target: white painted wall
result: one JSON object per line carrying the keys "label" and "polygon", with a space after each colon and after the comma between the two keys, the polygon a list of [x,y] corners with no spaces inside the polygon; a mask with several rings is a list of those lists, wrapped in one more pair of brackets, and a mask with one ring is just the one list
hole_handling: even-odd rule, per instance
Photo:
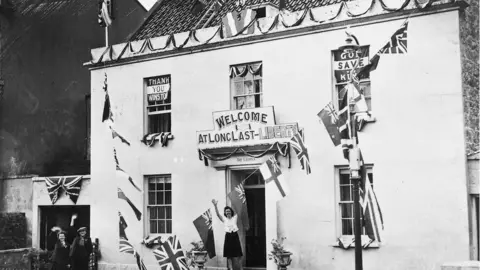
{"label": "white painted wall", "polygon": [[[332,247],[337,237],[334,166],[346,164],[339,148],[335,148],[317,114],[332,97],[331,51],[343,43],[345,36],[343,29],[290,38],[96,70],[92,70],[92,155],[90,195],[92,199],[92,235],[99,237],[102,244],[103,262],[113,267],[119,264],[135,264],[132,257],[118,252],[118,209],[122,209],[128,223],[127,235],[142,253],[147,265],[156,266],[152,252],[141,247],[140,241],[144,235],[143,222],[137,222],[124,202],[117,199],[116,183],[126,186],[125,181],[116,179],[112,150],[115,143],[122,168],[140,183],[145,175],[171,173],[173,185],[173,229],[184,246],[199,238],[192,221],[211,206],[211,198],[219,199],[222,206],[225,202],[225,173],[203,165],[198,159],[195,131],[213,128],[212,111],[229,110],[229,65],[262,60],[264,69],[263,78],[264,106],[275,106],[277,123],[298,122],[305,130],[313,174],[307,176],[293,157],[290,171],[282,161],[282,168],[292,191],[290,196],[279,202],[278,233],[288,238],[285,244],[294,254],[291,269],[353,269],[355,252]],[[385,223],[385,242],[381,248],[364,251],[364,269],[438,269],[444,261],[468,259],[469,252],[463,127],[458,12],[450,12],[411,18],[408,33],[409,54],[382,56],[377,70],[372,73],[372,107],[378,122],[368,125],[360,135],[361,148],[367,163],[374,163],[375,190],[383,211]],[[166,147],[149,148],[140,143],[144,131],[143,78],[171,73],[173,98],[172,129],[175,139]],[[362,44],[370,44],[372,56],[402,23],[404,19],[352,28]],[[101,118],[104,99],[103,84],[105,71],[108,75],[108,89],[114,110],[117,130],[133,144],[129,147],[113,140]],[[217,256],[210,264],[223,264],[223,229],[215,217],[214,222]],[[277,233],[269,231],[267,241]],[[141,196],[135,199],[141,203]]]}

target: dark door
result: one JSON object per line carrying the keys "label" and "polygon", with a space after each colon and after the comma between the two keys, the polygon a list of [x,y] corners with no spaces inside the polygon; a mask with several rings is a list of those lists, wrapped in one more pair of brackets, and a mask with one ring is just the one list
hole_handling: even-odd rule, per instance
{"label": "dark door", "polygon": [[246,252],[247,250],[246,263],[246,267],[266,267],[266,231],[265,208],[265,188],[248,188],[248,185],[245,191],[249,213],[250,227],[246,234]]}

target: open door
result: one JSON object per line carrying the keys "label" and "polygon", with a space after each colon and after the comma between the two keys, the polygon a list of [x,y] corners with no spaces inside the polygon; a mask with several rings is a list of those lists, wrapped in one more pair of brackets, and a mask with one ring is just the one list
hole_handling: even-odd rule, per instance
{"label": "open door", "polygon": [[246,232],[243,228],[239,228],[239,235],[243,253],[243,265],[245,269],[266,269],[266,229],[265,190],[264,181],[260,171],[252,169],[244,169],[240,170],[230,170],[230,189],[228,192],[232,191],[235,187],[244,180],[245,195],[247,202],[250,229]]}

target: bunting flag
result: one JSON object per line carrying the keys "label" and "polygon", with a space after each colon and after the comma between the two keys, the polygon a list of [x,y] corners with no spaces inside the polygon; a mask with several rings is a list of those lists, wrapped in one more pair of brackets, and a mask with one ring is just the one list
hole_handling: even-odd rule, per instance
{"label": "bunting flag", "polygon": [[139,270],[147,270],[147,269],[140,255],[134,248],[130,243],[129,241],[122,237],[120,237],[119,246],[119,252],[131,254],[136,258],[137,266]]}
{"label": "bunting flag", "polygon": [[372,187],[372,180],[367,172],[366,167],[364,163],[362,155],[360,151],[360,159],[362,179],[361,187],[360,191],[361,201],[363,212],[364,224],[366,233],[371,240],[381,242],[381,235],[384,228],[383,219],[382,213],[376,196],[374,191]]}
{"label": "bunting flag", "polygon": [[118,192],[118,198],[126,201],[130,206],[134,212],[136,216],[139,221],[141,220],[142,213],[139,210],[131,201],[120,188],[117,188]]}
{"label": "bunting flag", "polygon": [[127,140],[111,127],[110,127],[112,134],[112,138],[114,139],[118,137],[121,141],[123,143],[129,146],[130,146],[130,144],[128,140]]}
{"label": "bunting flag", "polygon": [[212,258],[216,256],[214,236],[212,225],[212,217],[211,210],[209,209],[206,211],[196,219],[193,222],[197,230],[210,258]]}
{"label": "bunting flag", "polygon": [[240,226],[238,227],[242,227],[247,231],[249,230],[250,226],[247,203],[245,195],[244,185],[241,183],[235,187],[233,191],[231,191],[228,195],[231,201],[232,207],[239,217],[241,217],[236,221],[238,222]]}
{"label": "bunting flag", "polygon": [[108,90],[107,75],[105,72],[105,77],[103,89],[105,93],[105,97],[104,106],[102,117],[102,122],[106,122],[104,121],[109,120],[113,123],[113,114],[111,110],[111,106],[109,97]]}
{"label": "bunting flag", "polygon": [[337,113],[332,103],[333,102],[329,102],[317,115],[323,123],[334,145],[335,146],[336,146],[340,145],[341,141],[340,131],[338,126],[338,122],[339,118]]}
{"label": "bunting flag", "polygon": [[132,184],[134,188],[141,192],[142,191],[134,182],[131,176],[130,176],[120,167],[116,152],[116,151],[115,147],[113,151],[114,153],[114,158],[116,165],[116,172],[120,177],[124,177],[128,179],[131,184]]}
{"label": "bunting flag", "polygon": [[167,241],[163,242],[162,244],[158,249],[154,250],[154,255],[159,265],[161,270],[189,270],[189,267],[187,265],[186,258],[179,241],[176,235],[174,236],[170,236]]}
{"label": "bunting flag", "polygon": [[141,142],[150,147],[152,147],[157,143],[155,142],[160,141],[162,147],[166,147],[168,145],[168,141],[173,139],[174,138],[172,134],[169,132],[161,132],[159,133],[151,133],[144,135],[144,136],[141,141]]}
{"label": "bunting flag", "polygon": [[355,241],[355,238],[353,237],[349,238],[351,237],[345,238],[347,237],[341,237],[337,239],[339,247],[340,247],[347,250],[351,248],[353,245]]}
{"label": "bunting flag", "polygon": [[99,0],[99,4],[98,21],[99,25],[103,27],[107,27],[111,25],[112,23],[112,11],[111,0]]}
{"label": "bunting flag", "polygon": [[249,26],[252,26],[256,16],[256,12],[251,9],[245,9],[240,12],[235,11],[227,13],[222,19],[223,24],[225,32],[225,37],[231,37],[236,36],[241,33],[244,34],[251,34],[254,32],[254,28]]}
{"label": "bunting flag", "polygon": [[69,196],[72,201],[76,204],[80,193],[83,176],[67,176],[65,177],[45,177],[45,181],[50,198],[53,204],[55,204],[59,197],[59,193],[61,188],[65,191],[66,195]]}
{"label": "bunting flag", "polygon": [[311,173],[310,163],[307,149],[304,140],[304,129],[300,130],[292,137],[291,144],[296,153],[299,160],[301,164],[303,170],[305,170],[307,175]]}
{"label": "bunting flag", "polygon": [[121,214],[122,213],[118,212],[120,220],[119,224],[119,228],[120,238],[122,238],[122,237],[127,240],[128,240],[127,236],[126,235],[125,230],[128,226],[125,220]]}
{"label": "bunting flag", "polygon": [[405,54],[408,52],[407,47],[407,40],[408,20],[406,20],[401,26],[391,37],[389,41],[370,59],[368,64],[360,69],[357,75],[359,79],[368,77],[370,72],[375,70],[377,68],[380,57],[380,54]]}
{"label": "bunting flag", "polygon": [[288,195],[289,189],[284,179],[281,171],[277,161],[273,154],[269,159],[260,166],[259,169],[266,183],[266,188],[269,189],[275,188],[274,185],[276,186],[278,196],[275,196],[275,200],[279,200]]}

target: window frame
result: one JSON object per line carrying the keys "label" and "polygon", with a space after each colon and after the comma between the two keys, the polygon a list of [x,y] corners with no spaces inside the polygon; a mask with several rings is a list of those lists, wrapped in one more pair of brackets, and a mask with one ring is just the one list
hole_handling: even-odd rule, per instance
{"label": "window frame", "polygon": [[[241,97],[254,96],[254,98],[257,94],[259,97],[260,102],[259,107],[252,107],[255,108],[259,108],[263,107],[263,99],[264,95],[263,86],[263,78],[264,80],[263,71],[264,65],[263,61],[252,61],[254,62],[249,62],[229,65],[229,94],[230,110],[242,110],[236,107],[235,97]],[[236,95],[235,92],[235,86],[234,86],[237,81],[230,77],[230,71],[232,67],[254,65],[257,64],[261,64],[262,74],[260,79],[255,79],[255,77],[248,81],[254,82],[253,83],[253,94],[248,94]],[[259,93],[255,93],[255,81],[260,81],[260,91]],[[253,109],[251,108],[241,108],[244,109]],[[242,80],[242,82],[243,82],[247,80]]]}
{"label": "window frame", "polygon": [[[341,196],[340,179],[340,175],[342,172],[349,171],[349,165],[336,165],[335,168],[334,182],[335,186],[335,229],[336,239],[342,238],[345,239],[349,239],[354,238],[354,234],[351,235],[347,234],[343,235],[343,222],[341,205],[342,203]],[[364,165],[367,167],[367,174],[374,174],[374,164],[369,163]],[[369,247],[373,248],[377,248],[380,246],[378,241],[376,240],[371,243]],[[364,227],[362,227],[362,243],[369,237],[365,233]],[[351,194],[352,201],[346,201],[343,203],[354,203],[353,198],[353,194]],[[372,189],[374,188],[374,181],[371,181]],[[337,242],[334,246],[339,246]],[[356,246],[353,242],[352,247]],[[352,185],[350,179],[349,181],[350,185]],[[353,218],[354,216],[353,210],[352,214]],[[351,231],[353,232],[354,227]],[[353,221],[354,222],[354,217]]]}
{"label": "window frame", "polygon": [[[330,55],[331,57],[331,63],[332,89],[332,102],[335,109],[339,112],[339,99],[338,94],[342,88],[338,87],[348,84],[346,82],[342,83],[337,83],[335,75],[335,61],[334,54],[339,48],[332,50]],[[360,112],[356,115],[361,119],[365,120],[367,122],[373,122],[376,120],[373,113],[372,106],[372,84],[371,77],[363,79],[360,80],[360,85],[368,82],[370,90],[369,96],[364,96],[368,106],[369,106],[369,112]],[[371,57],[370,52],[370,45],[360,45],[363,46],[368,46],[369,58]],[[368,97],[368,102],[367,100]]]}
{"label": "window frame", "polygon": [[[173,199],[173,178],[172,174],[159,174],[145,175],[144,178],[144,214],[144,237],[148,236],[150,237],[160,237],[163,239],[167,238],[173,235],[173,224],[174,218],[173,220],[174,215],[173,210],[174,210]],[[170,177],[170,184],[171,200],[171,204],[156,204],[152,206],[170,206],[171,208],[171,218],[169,219],[165,218],[166,221],[170,219],[172,224],[170,233],[166,232],[167,233],[152,233],[150,230],[150,214],[149,207],[153,205],[149,204],[149,191],[150,193],[149,184],[149,180],[153,178],[161,178],[164,177]],[[165,188],[163,191],[166,192]]]}
{"label": "window frame", "polygon": [[[172,93],[172,74],[163,74],[161,75],[151,76],[143,78],[143,107],[142,109],[144,113],[144,134],[150,134],[150,115],[170,114],[170,131],[162,131],[172,133],[173,127],[173,103],[171,99],[169,103],[153,105],[149,105],[148,98],[146,93],[147,89],[147,80],[152,78],[165,76],[169,76],[170,80],[170,88],[169,92],[170,98]],[[171,109],[152,112],[149,112],[148,108],[156,106],[166,106],[164,107],[170,106]]]}

